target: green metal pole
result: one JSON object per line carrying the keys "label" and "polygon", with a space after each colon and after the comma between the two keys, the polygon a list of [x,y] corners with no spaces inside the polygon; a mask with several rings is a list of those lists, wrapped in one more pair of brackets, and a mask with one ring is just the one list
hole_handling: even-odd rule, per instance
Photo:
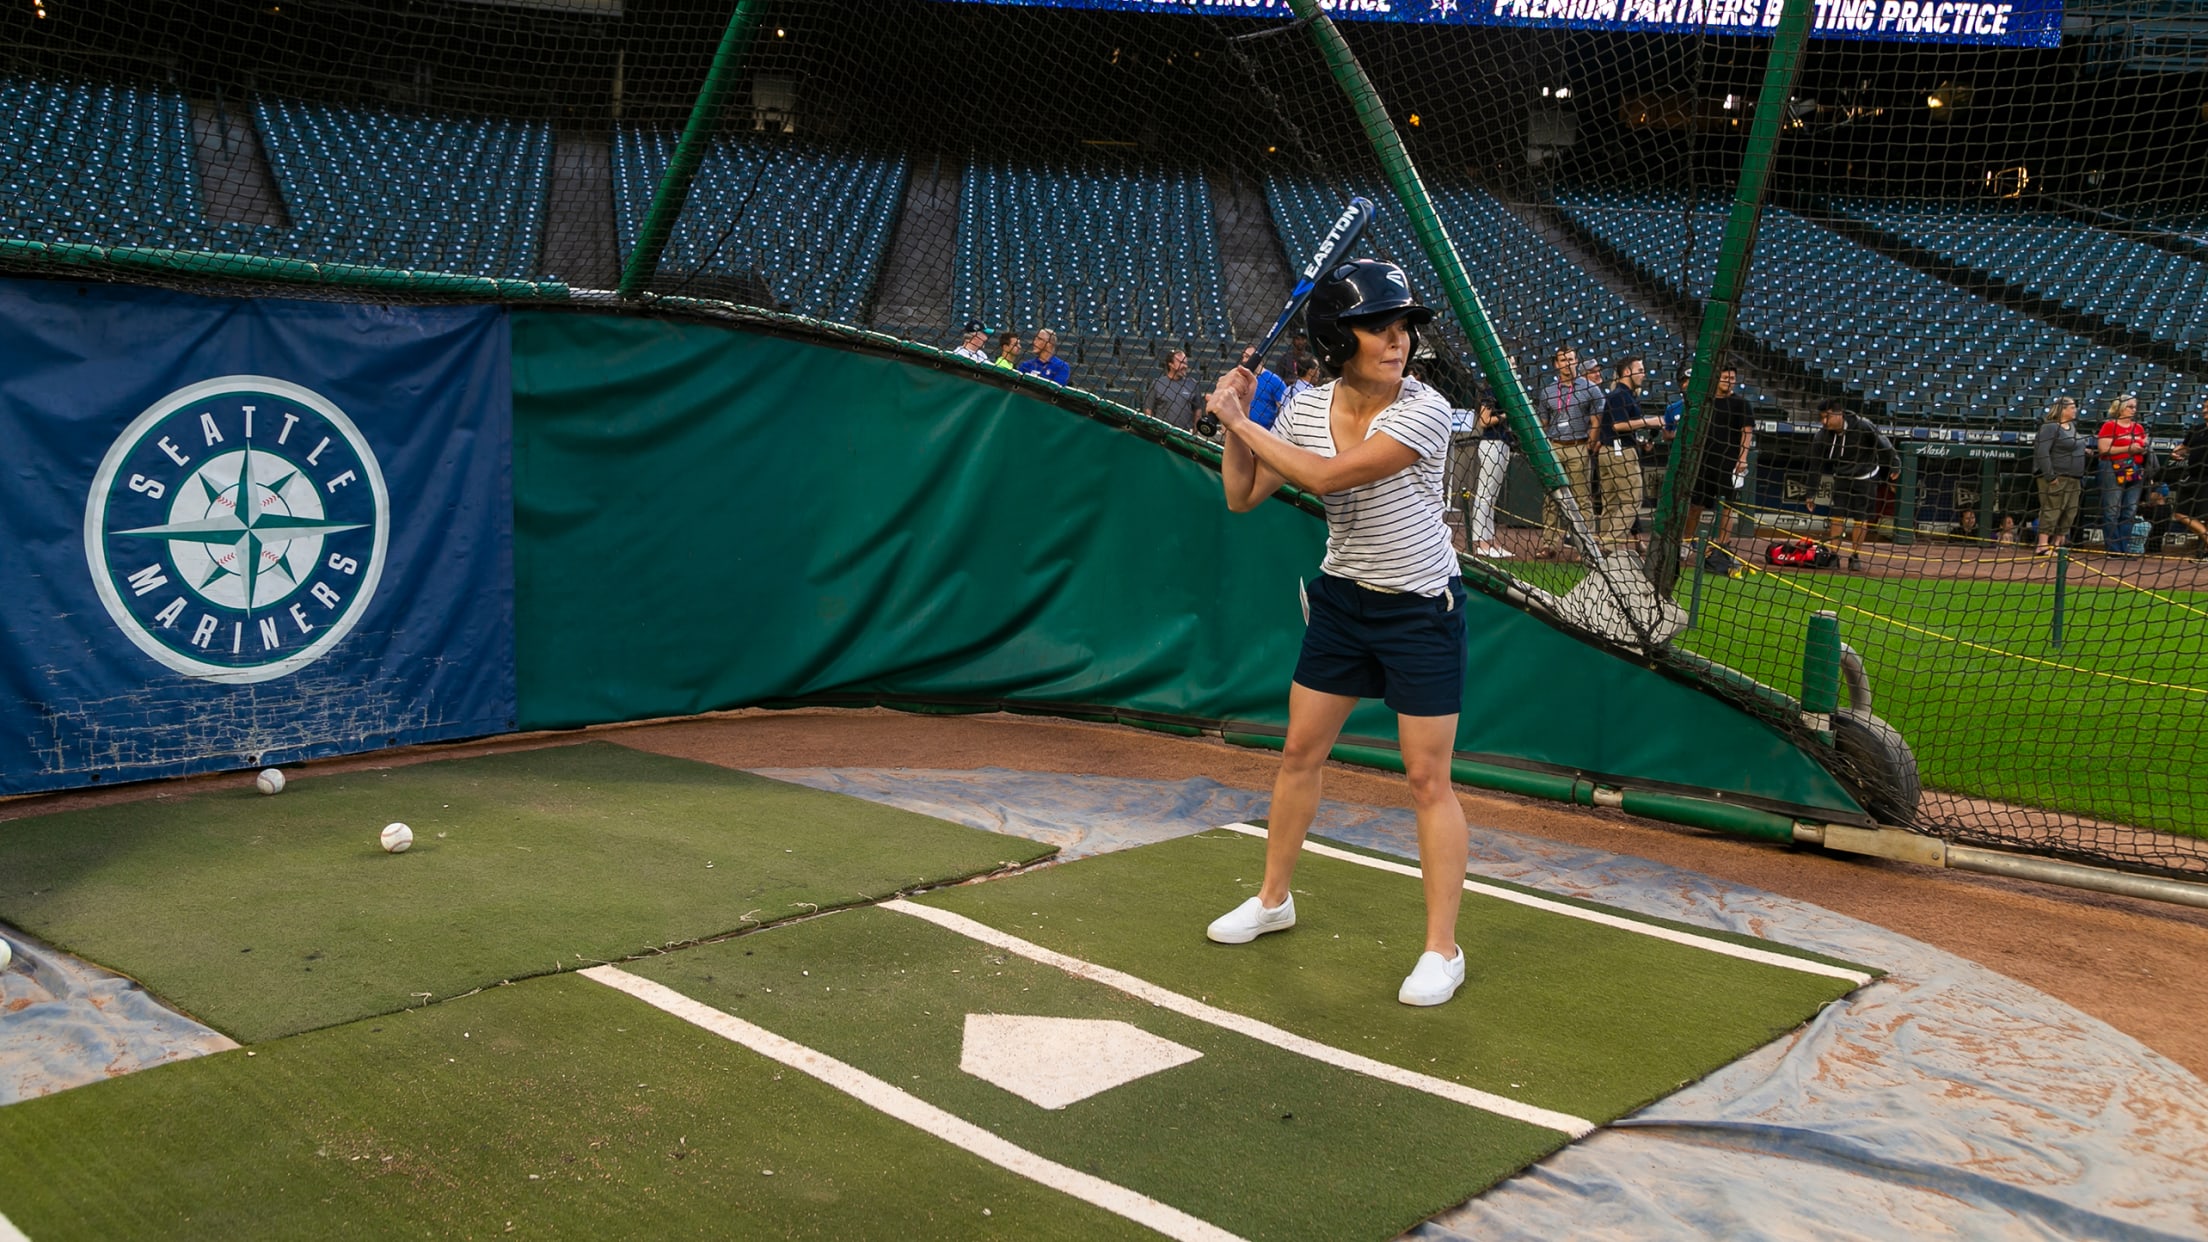
{"label": "green metal pole", "polygon": [[1897,486],[1894,541],[1897,546],[1913,546],[1916,541],[1918,506],[1921,468],[1920,453],[1915,445],[1905,445],[1902,450],[1902,471]]}
{"label": "green metal pole", "polygon": [[1821,730],[1829,730],[1829,716],[1837,710],[1841,669],[1841,642],[1836,611],[1820,610],[1811,615],[1805,644],[1802,679],[1801,710],[1806,725]]}
{"label": "green metal pole", "polygon": [[384,293],[492,300],[565,300],[570,292],[564,284],[441,272],[388,269],[363,265],[216,252],[58,242],[0,239],[0,264],[13,266],[121,269],[155,275],[239,279],[301,285],[337,287]]}
{"label": "green metal pole", "polygon": [[651,203],[617,289],[620,297],[634,298],[653,277],[666,242],[684,206],[693,179],[717,126],[722,103],[730,90],[758,19],[759,0],[738,0],[682,136]]}
{"label": "green metal pole", "polygon": [[2055,578],[2051,638],[2053,650],[2061,651],[2064,643],[2064,617],[2068,563],[2068,549],[2066,544],[2055,549]]}
{"label": "green metal pole", "polygon": [[1467,332],[1474,354],[1529,463],[1535,468],[1545,491],[1569,496],[1566,479],[1495,330],[1373,85],[1317,0],[1289,0],[1297,17],[1305,21],[1335,80],[1350,101],[1421,246],[1443,283],[1443,294]]}
{"label": "green metal pole", "polygon": [[1773,39],[1711,291],[1704,303],[1684,409],[1662,481],[1649,546],[1648,572],[1659,590],[1668,591],[1676,581],[1678,567],[1680,463],[1699,463],[1716,379],[1715,367],[1729,342],[1740,293],[1744,287],[1765,194],[1786,115],[1786,107],[1798,78],[1815,13],[1815,0],[1786,0]]}

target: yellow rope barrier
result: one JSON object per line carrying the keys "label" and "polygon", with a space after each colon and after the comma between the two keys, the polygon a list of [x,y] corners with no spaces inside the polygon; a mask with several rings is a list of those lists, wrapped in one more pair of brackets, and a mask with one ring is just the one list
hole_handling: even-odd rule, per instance
{"label": "yellow rope barrier", "polygon": [[2082,675],[2208,697],[2208,687],[2197,687],[2149,680],[2090,669],[2010,651],[1922,627],[1860,607],[1807,587],[1783,575],[1770,573],[1757,567],[1722,545],[1712,545],[1721,549],[1749,573],[1761,577],[1767,577],[1793,590],[1868,619],[1928,638],[1953,644],[1989,654]]}

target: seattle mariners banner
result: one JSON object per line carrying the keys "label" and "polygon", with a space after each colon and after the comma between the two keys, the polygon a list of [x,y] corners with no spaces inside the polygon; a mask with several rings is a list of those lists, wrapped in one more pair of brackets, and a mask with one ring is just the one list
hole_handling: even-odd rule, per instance
{"label": "seattle mariners banner", "polygon": [[221,300],[137,288],[0,280],[0,436],[10,463],[1,491],[0,794],[246,766],[507,730],[513,719],[509,332],[496,308],[402,308],[276,300]]}
{"label": "seattle mariners banner", "polygon": [[[1456,26],[1501,26],[1606,32],[1767,36],[1776,29],[1781,11],[1779,0],[1321,0],[1321,7],[1337,20]],[[2060,47],[2063,0],[1815,0],[1814,37],[1876,41],[2022,47]],[[1288,0],[944,0],[950,2],[1155,13],[1197,13],[1214,16],[1292,18]]]}

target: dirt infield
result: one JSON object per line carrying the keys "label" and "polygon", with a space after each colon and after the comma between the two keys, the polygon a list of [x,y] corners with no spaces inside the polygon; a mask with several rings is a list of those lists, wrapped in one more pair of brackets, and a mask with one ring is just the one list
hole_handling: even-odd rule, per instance
{"label": "dirt infield", "polygon": [[[2100,1018],[2205,1078],[2208,1071],[2208,911],[1801,848],[1745,841],[1600,811],[1468,790],[1460,795],[1472,823],[1651,860],[1804,900],[1891,929],[1985,965]],[[732,767],[903,767],[945,769],[1007,768],[1162,779],[1207,777],[1237,788],[1269,789],[1278,758],[1211,739],[1180,739],[1129,728],[1006,715],[935,717],[874,710],[756,711],[411,749],[300,766],[294,774],[406,763],[479,751],[557,745],[586,736]],[[242,781],[245,773],[0,801],[0,821],[75,805],[173,795],[208,782]],[[1411,805],[1402,778],[1339,765],[1328,774],[1327,797],[1390,808]]]}

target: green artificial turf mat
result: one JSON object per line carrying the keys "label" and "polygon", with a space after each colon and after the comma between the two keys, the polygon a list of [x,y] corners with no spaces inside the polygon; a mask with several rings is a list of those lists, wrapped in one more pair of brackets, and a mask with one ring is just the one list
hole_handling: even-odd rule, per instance
{"label": "green artificial turf mat", "polygon": [[[505,980],[592,964],[1047,857],[1054,847],[722,768],[600,742],[298,779],[279,797],[260,797],[251,786],[0,822],[0,920],[135,978],[186,1012],[247,1043],[442,999]],[[416,844],[404,855],[382,853],[376,837],[388,821],[409,822]]]}
{"label": "green artificial turf mat", "polygon": [[433,1007],[363,1021],[152,1070],[0,1109],[0,1212],[37,1242],[82,1238],[546,1237],[1109,1238],[1154,1236],[1120,1218],[983,1161],[815,1081],[594,982],[571,975],[534,980]]}
{"label": "green artificial turf mat", "polygon": [[1203,937],[1207,922],[1255,893],[1263,868],[1263,840],[1222,830],[1082,860],[918,898],[1058,951],[1119,970],[1336,1047],[1600,1123],[1632,1112],[1802,1024],[1853,987],[1847,981],[1741,960],[1471,893],[1465,894],[1457,937],[1467,956],[1468,980],[1451,1003],[1427,1010],[1401,1006],[1394,994],[1423,947],[1424,903],[1418,879],[1306,853],[1295,872],[1298,926],[1242,946],[1213,945]]}
{"label": "green artificial turf mat", "polygon": [[[1323,1064],[1012,955],[907,915],[864,908],[635,963],[625,968],[880,1077],[1030,1151],[1157,1199],[1245,1238],[1387,1239],[1470,1197],[1568,1141],[1565,1135]],[[969,1013],[1121,1021],[1202,1053],[1202,1057],[1052,1110],[960,1070],[964,1029]]]}

